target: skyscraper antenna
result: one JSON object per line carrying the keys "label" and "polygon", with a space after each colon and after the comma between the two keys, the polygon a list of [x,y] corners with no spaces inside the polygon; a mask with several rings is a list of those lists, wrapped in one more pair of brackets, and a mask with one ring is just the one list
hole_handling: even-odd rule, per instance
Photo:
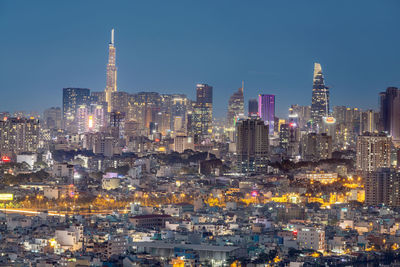
{"label": "skyscraper antenna", "polygon": [[112,29],[111,32],[111,44],[114,44],[114,29]]}

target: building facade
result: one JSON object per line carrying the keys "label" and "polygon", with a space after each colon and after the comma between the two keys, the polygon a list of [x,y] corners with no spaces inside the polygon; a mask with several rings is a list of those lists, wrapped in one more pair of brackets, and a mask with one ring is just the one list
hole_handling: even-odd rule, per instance
{"label": "building facade", "polygon": [[274,134],[275,122],[275,95],[272,95],[260,94],[258,100],[258,113],[260,117],[264,122],[265,124],[269,126],[269,134],[272,135]]}
{"label": "building facade", "polygon": [[380,93],[380,108],[381,122],[383,130],[389,134],[392,138],[393,143],[398,147],[400,144],[400,92],[398,88],[394,87],[390,87],[384,92]]}
{"label": "building facade", "polygon": [[83,105],[88,106],[90,102],[90,89],[82,88],[63,88],[63,119],[64,129],[68,130],[72,132],[76,132],[77,128],[75,123],[76,121],[76,114],[79,107]]}
{"label": "building facade", "polygon": [[244,95],[243,91],[244,89],[242,84],[242,87],[238,89],[238,91],[233,94],[230,98],[228,104],[227,122],[227,126],[234,126],[239,115],[244,115]]}
{"label": "building facade", "polygon": [[113,111],[112,104],[112,92],[116,92],[117,90],[117,78],[116,57],[116,49],[114,45],[114,29],[112,29],[111,34],[111,40],[109,44],[109,54],[107,68],[106,88],[105,89],[105,99],[108,104],[108,112],[109,112]]}
{"label": "building facade", "polygon": [[57,107],[53,107],[46,109],[43,114],[42,127],[46,129],[55,129],[53,130],[61,129],[62,127],[62,113],[61,108]]}
{"label": "building facade", "polygon": [[331,158],[332,154],[332,137],[327,135],[324,133],[320,134],[314,133],[309,133],[303,137],[302,144],[302,157],[304,161],[318,161],[323,159],[327,159]]}
{"label": "building facade", "polygon": [[1,154],[11,153],[30,152],[37,152],[39,144],[39,135],[40,129],[39,120],[32,118],[8,118],[6,117],[0,120],[0,148]]}
{"label": "building facade", "polygon": [[319,63],[315,63],[314,65],[313,86],[312,93],[311,116],[314,130],[318,131],[324,117],[328,116],[329,112],[329,88],[325,84],[321,66]]}
{"label": "building facade", "polygon": [[391,207],[400,207],[400,173],[392,168],[382,168],[375,171],[366,173],[365,178],[365,203],[368,205],[377,205],[384,204]]}
{"label": "building facade", "polygon": [[265,125],[263,121],[259,119],[246,119],[248,120],[239,121],[237,125],[236,153],[237,155],[237,171],[240,173],[259,173],[266,172],[267,168],[268,154],[269,147],[268,132],[268,125]]}
{"label": "building facade", "polygon": [[212,123],[213,101],[213,87],[206,84],[197,84],[196,91],[196,102],[194,105],[192,116],[192,124],[194,137],[197,144],[212,134]]}
{"label": "building facade", "polygon": [[357,154],[356,167],[358,171],[368,172],[375,171],[380,168],[386,168],[390,167],[390,157],[391,139],[384,134],[370,133],[365,133],[357,137]]}
{"label": "building facade", "polygon": [[258,103],[257,99],[249,99],[248,104],[248,116],[257,116],[258,114]]}

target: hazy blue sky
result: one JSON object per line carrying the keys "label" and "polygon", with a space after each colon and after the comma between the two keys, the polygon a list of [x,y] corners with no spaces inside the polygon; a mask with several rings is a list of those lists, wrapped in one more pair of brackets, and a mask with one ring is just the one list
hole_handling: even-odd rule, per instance
{"label": "hazy blue sky", "polygon": [[388,86],[400,86],[400,22],[399,17],[400,1],[335,0],[279,1],[256,0],[246,1],[225,0],[195,1],[184,0],[102,1],[36,1],[0,0],[0,110],[42,110],[51,106],[61,106],[62,87],[85,87],[96,91],[104,89],[108,42],[111,28],[115,27],[118,71],[118,89],[129,92],[148,91],[184,93],[193,98],[196,83],[203,82],[214,86],[214,101],[217,116],[225,115],[228,98],[245,80],[245,94],[246,100],[260,93],[276,94],[277,110],[279,115],[286,116],[288,105],[295,103],[308,106],[311,101],[313,62],[321,62],[327,85],[331,87],[331,105],[346,105],[364,108],[377,108],[378,94]]}

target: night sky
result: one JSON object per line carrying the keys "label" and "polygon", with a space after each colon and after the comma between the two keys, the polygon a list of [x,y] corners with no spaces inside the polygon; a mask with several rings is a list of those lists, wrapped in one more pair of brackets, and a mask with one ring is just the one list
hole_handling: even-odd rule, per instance
{"label": "night sky", "polygon": [[118,72],[118,90],[132,93],[142,91],[154,91],[162,93],[184,93],[194,99],[196,83],[203,82],[214,86],[215,115],[225,117],[229,95],[239,88],[244,79],[246,100],[260,93],[275,94],[278,115],[286,117],[289,104],[310,105],[312,84],[313,62],[321,62],[327,85],[331,87],[331,106],[342,105],[364,108],[378,108],[378,93],[389,86],[400,86],[400,46],[399,21],[400,1],[337,0],[333,1],[275,1],[257,0],[247,1],[221,0],[199,1],[182,0],[138,1],[36,1],[0,0],[0,111],[33,110],[39,111],[52,106],[61,106],[62,87],[82,87],[97,91],[105,89],[107,51],[111,28],[115,28]]}

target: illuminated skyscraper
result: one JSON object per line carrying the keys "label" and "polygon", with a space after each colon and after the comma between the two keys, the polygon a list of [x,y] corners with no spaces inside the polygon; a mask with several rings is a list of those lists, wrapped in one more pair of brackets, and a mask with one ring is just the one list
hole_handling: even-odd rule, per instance
{"label": "illuminated skyscraper", "polygon": [[264,122],[265,124],[269,126],[269,134],[272,135],[274,134],[275,116],[275,95],[267,95],[261,94],[259,95],[258,106],[258,112],[260,117]]}
{"label": "illuminated skyscraper", "polygon": [[193,118],[193,131],[196,144],[206,137],[212,134],[212,117],[213,87],[206,84],[197,84],[196,91],[196,102],[194,105],[194,110],[192,120]]}
{"label": "illuminated skyscraper", "polygon": [[329,88],[325,86],[324,79],[321,66],[319,63],[315,63],[314,66],[313,87],[312,94],[311,117],[313,123],[313,127],[318,133],[318,130],[321,126],[322,121],[323,117],[327,117],[329,114]]}
{"label": "illuminated skyscraper", "polygon": [[76,113],[78,108],[82,105],[88,105],[90,101],[90,89],[82,88],[63,88],[63,119],[64,129],[75,132],[78,130],[75,123]]}
{"label": "illuminated skyscraper", "polygon": [[244,95],[243,91],[244,89],[244,85],[242,82],[242,87],[238,89],[238,91],[233,94],[230,98],[228,104],[227,122],[228,126],[230,126],[234,125],[236,118],[240,115],[244,115]]}
{"label": "illuminated skyscraper", "polygon": [[105,114],[106,112],[103,106],[101,105],[92,104],[91,107],[91,113],[89,117],[89,130],[91,131],[98,132],[104,129],[105,125],[106,127]]}
{"label": "illuminated skyscraper", "polygon": [[111,34],[111,41],[109,44],[109,55],[107,67],[107,78],[105,92],[105,97],[106,101],[108,104],[108,112],[112,112],[112,101],[111,96],[112,92],[116,92],[117,90],[117,78],[116,57],[116,50],[114,44],[114,29],[112,29]]}
{"label": "illuminated skyscraper", "polygon": [[362,134],[365,132],[369,132],[372,133],[377,131],[378,128],[379,114],[380,113],[373,110],[365,110],[367,111],[360,112],[360,129],[359,133]]}
{"label": "illuminated skyscraper", "polygon": [[77,133],[79,134],[87,132],[89,127],[89,113],[87,105],[80,105],[77,109],[76,114],[75,123],[77,127]]}

